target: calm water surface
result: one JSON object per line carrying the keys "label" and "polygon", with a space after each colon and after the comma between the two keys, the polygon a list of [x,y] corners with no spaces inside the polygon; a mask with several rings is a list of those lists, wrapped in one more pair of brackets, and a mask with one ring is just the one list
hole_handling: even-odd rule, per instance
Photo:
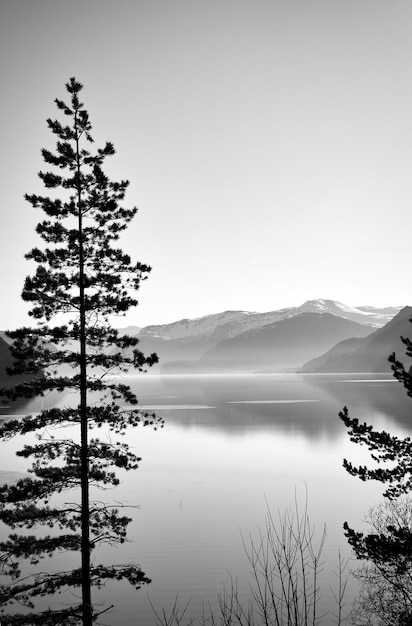
{"label": "calm water surface", "polygon": [[[141,427],[127,434],[127,439],[142,458],[139,471],[124,475],[122,485],[104,496],[136,506],[129,530],[130,542],[117,549],[102,548],[95,559],[116,562],[137,561],[154,582],[137,592],[124,585],[111,585],[104,593],[117,607],[105,616],[104,623],[117,626],[154,624],[148,596],[157,608],[170,607],[178,593],[182,605],[191,600],[188,613],[194,616],[199,614],[202,600],[215,602],[216,594],[229,579],[228,573],[237,578],[240,591],[246,595],[250,581],[241,536],[257,535],[259,529],[264,527],[267,503],[275,515],[294,503],[295,495],[303,508],[307,488],[310,518],[320,535],[324,522],[328,528],[324,551],[325,567],[321,578],[323,607],[327,610],[333,606],[329,586],[333,582],[339,548],[344,555],[350,555],[341,529],[345,519],[358,530],[369,506],[378,501],[383,490],[379,484],[364,483],[346,474],[341,465],[344,456],[356,463],[368,462],[367,453],[349,441],[337,414],[346,404],[353,416],[403,436],[410,433],[410,403],[401,386],[389,375],[340,375],[166,376],[141,376],[124,379],[137,394],[142,407],[153,409],[165,419],[165,429],[156,431]],[[25,470],[25,462],[13,455],[18,442],[3,445],[0,467],[5,479]],[[40,409],[38,403],[33,402],[28,406],[3,410],[4,415]],[[72,401],[68,396],[45,398],[44,404],[67,404]],[[351,585],[347,602],[355,589]]]}

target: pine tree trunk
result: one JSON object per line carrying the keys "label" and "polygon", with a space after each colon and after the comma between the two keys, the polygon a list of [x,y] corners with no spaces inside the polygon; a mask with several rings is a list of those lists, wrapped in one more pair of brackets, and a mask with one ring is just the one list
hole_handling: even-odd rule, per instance
{"label": "pine tree trunk", "polygon": [[80,335],[80,410],[81,432],[81,547],[82,604],[82,620],[83,626],[92,626],[93,620],[93,613],[91,599],[90,554],[89,503],[89,468],[88,445],[87,402],[87,377],[86,354],[86,321],[84,279],[84,251],[82,213],[80,169],[79,137],[77,133],[76,142],[77,176],[78,223],[79,245],[79,299]]}

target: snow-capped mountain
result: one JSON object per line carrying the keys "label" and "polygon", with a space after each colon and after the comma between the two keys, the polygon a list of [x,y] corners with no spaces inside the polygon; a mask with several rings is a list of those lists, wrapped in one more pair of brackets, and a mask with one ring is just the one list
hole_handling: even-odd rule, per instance
{"label": "snow-capped mountain", "polygon": [[207,315],[199,318],[189,319],[183,319],[169,324],[159,325],[153,325],[145,327],[139,333],[139,337],[148,337],[164,339],[176,339],[207,338],[214,334],[218,328],[232,326],[237,329],[238,328],[248,327],[249,319],[260,314],[243,311],[227,311],[220,313]]}
{"label": "snow-capped mountain", "polygon": [[182,339],[187,340],[196,338],[198,340],[202,338],[206,341],[227,339],[243,332],[305,313],[328,313],[375,328],[382,327],[400,311],[402,307],[388,307],[384,308],[364,307],[352,307],[333,300],[317,299],[307,301],[298,307],[290,307],[262,313],[243,311],[229,311],[208,315],[193,319],[183,319],[169,324],[145,326],[139,333],[139,337],[148,337],[166,340],[175,339]]}
{"label": "snow-capped mountain", "polygon": [[390,321],[403,307],[386,307],[382,308],[367,306],[352,307],[337,301],[318,299],[316,300],[310,300],[304,303],[301,307],[297,307],[296,311],[303,312],[329,313],[366,325],[376,328],[380,328]]}

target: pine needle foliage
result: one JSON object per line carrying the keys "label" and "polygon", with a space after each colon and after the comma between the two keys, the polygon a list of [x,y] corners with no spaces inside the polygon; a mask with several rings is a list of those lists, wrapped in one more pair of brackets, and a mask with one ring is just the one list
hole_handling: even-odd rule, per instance
{"label": "pine needle foliage", "polygon": [[[412,441],[410,437],[397,437],[385,431],[378,431],[372,426],[351,417],[346,406],[339,415],[346,427],[351,441],[367,447],[377,467],[369,468],[365,465],[355,466],[345,458],[343,464],[348,473],[364,481],[375,480],[387,485],[383,495],[387,503],[376,510],[380,514],[372,513],[372,524],[374,532],[365,534],[354,530],[345,521],[344,532],[357,558],[367,563],[359,570],[358,577],[362,582],[361,596],[358,605],[362,610],[365,621],[355,622],[361,624],[404,626],[412,624],[411,564],[412,560],[412,529],[410,519],[411,505],[408,496],[412,489]],[[394,376],[404,387],[408,395],[412,399],[412,367],[408,370],[393,352],[389,358]],[[406,348],[406,356],[412,358],[412,342],[408,338],[400,337]],[[394,512],[404,509],[408,514],[394,516]]]}
{"label": "pine needle foliage", "polygon": [[[83,85],[72,77],[66,85],[69,104],[57,98],[54,102],[68,123],[47,119],[48,127],[57,138],[55,151],[42,149],[43,160],[51,169],[38,174],[44,185],[54,196],[26,195],[26,200],[45,215],[35,229],[45,245],[33,248],[25,257],[37,264],[35,273],[25,279],[22,297],[31,306],[30,313],[35,325],[10,332],[14,364],[7,373],[24,375],[24,382],[0,390],[1,394],[10,400],[43,396],[53,391],[76,394],[78,406],[45,409],[38,413],[3,422],[0,428],[0,438],[4,441],[23,435],[25,444],[17,454],[32,461],[29,474],[15,483],[0,485],[0,520],[13,531],[0,545],[0,622],[8,626],[93,624],[106,609],[92,604],[91,587],[100,587],[110,580],[125,580],[137,589],[150,581],[138,564],[108,565],[91,562],[90,553],[103,542],[115,545],[124,542],[130,517],[122,514],[122,506],[91,500],[89,489],[114,487],[120,483],[116,471],[137,469],[140,460],[121,436],[137,424],[163,426],[157,415],[139,410],[135,394],[116,377],[132,368],[141,372],[158,361],[155,353],[147,357],[137,348],[138,338],[120,335],[110,324],[110,316],[123,314],[138,303],[134,295],[151,269],[147,265],[133,262],[118,246],[117,241],[138,210],[122,206],[129,181],[113,182],[103,171],[104,160],[116,153],[111,142],[91,153],[92,139],[89,115],[78,97]],[[52,558],[58,554],[81,553],[81,566],[68,571],[54,571]],[[72,589],[71,603],[59,601],[57,595]],[[47,610],[41,609],[35,601],[44,596],[50,596]],[[91,432],[100,429],[99,438]]]}
{"label": "pine needle foliage", "polygon": [[[343,464],[345,468],[351,475],[359,477],[362,481],[376,480],[389,485],[383,495],[389,499],[394,499],[412,490],[412,442],[410,437],[401,438],[384,431],[378,431],[372,426],[361,422],[356,418],[351,418],[347,406],[338,414],[348,430],[348,434],[351,441],[365,446],[369,449],[372,460],[384,467],[369,468],[365,466],[355,466],[345,458]],[[405,388],[408,396],[412,398],[412,371],[406,369],[402,362],[397,359],[394,352],[389,358],[394,376]],[[406,347],[406,355],[412,358],[412,343],[409,339],[402,337],[401,338]]]}

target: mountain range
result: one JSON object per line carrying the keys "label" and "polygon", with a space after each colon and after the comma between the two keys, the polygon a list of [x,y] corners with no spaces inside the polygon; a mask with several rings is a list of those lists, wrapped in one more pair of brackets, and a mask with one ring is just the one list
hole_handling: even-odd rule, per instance
{"label": "mountain range", "polygon": [[[151,373],[173,374],[182,373],[242,373],[292,371],[313,372],[366,371],[375,372],[388,370],[387,358],[394,350],[403,358],[405,350],[399,336],[412,335],[409,319],[412,315],[412,307],[390,307],[379,308],[367,306],[351,307],[332,300],[319,299],[306,301],[301,306],[285,308],[263,313],[240,311],[229,311],[205,316],[195,319],[184,319],[168,324],[147,326],[143,328],[132,326],[118,330],[122,334],[138,336],[140,349],[146,354],[158,353],[160,363],[150,369]],[[0,332],[0,382],[6,377],[5,368],[10,362],[8,338]]]}
{"label": "mountain range", "polygon": [[178,373],[227,372],[283,371],[296,371],[307,361],[324,353],[341,341],[352,338],[363,338],[386,324],[400,311],[401,307],[376,308],[367,306],[353,307],[331,300],[318,299],[308,301],[298,307],[290,307],[263,313],[240,311],[228,311],[195,319],[185,319],[169,324],[148,326],[131,333],[139,336],[139,349],[148,354],[156,351],[160,360],[159,365],[151,369],[151,373],[160,372],[165,374]]}

